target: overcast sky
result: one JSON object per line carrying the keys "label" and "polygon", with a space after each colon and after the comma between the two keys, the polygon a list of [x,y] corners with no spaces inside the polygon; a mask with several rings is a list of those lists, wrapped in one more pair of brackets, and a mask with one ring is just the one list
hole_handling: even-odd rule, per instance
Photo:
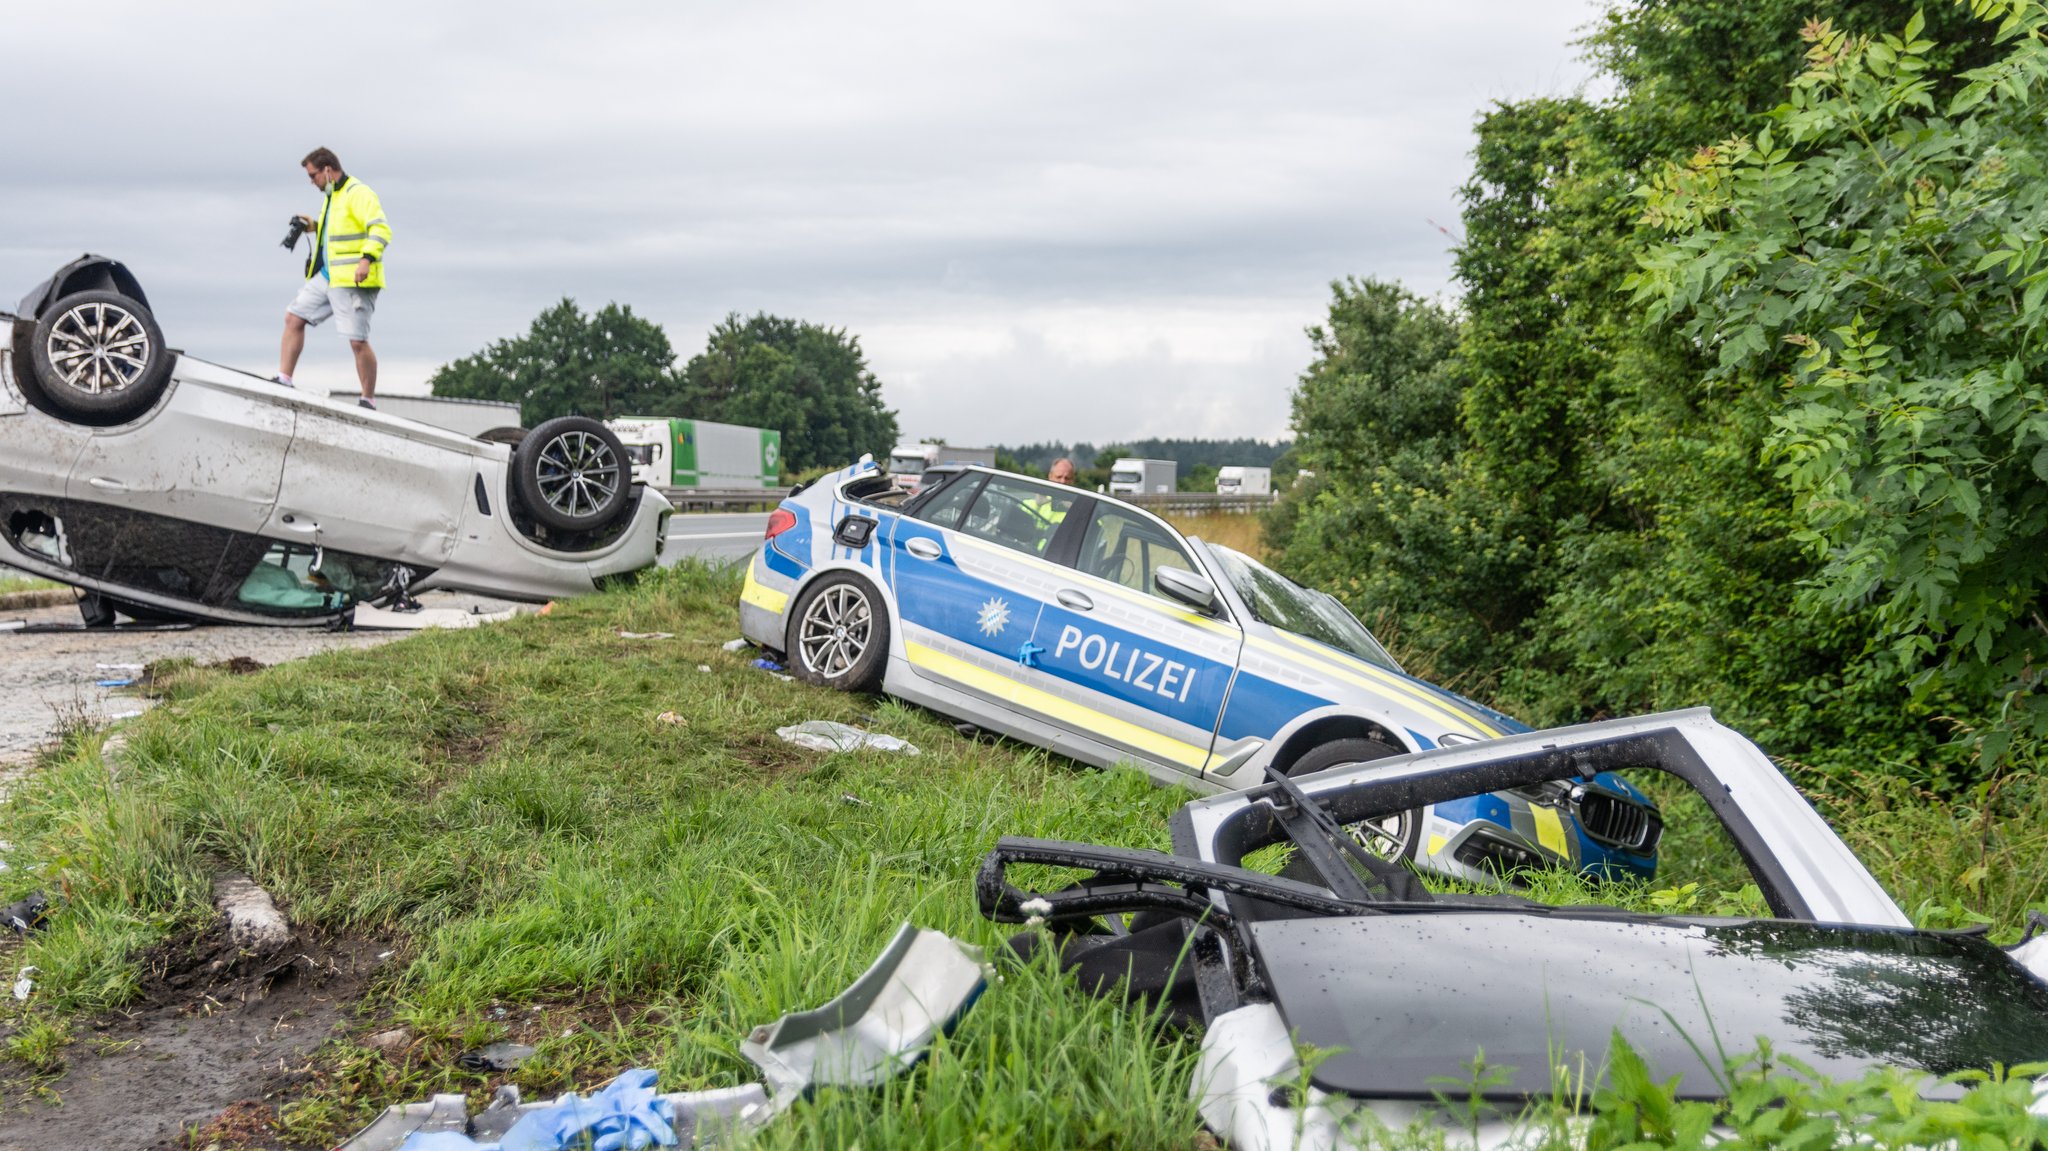
{"label": "overcast sky", "polygon": [[[141,277],[172,346],[268,372],[300,265],[277,247],[289,215],[319,207],[295,161],[322,144],[381,195],[396,234],[374,334],[386,392],[421,391],[434,366],[522,330],[564,294],[588,308],[617,300],[662,324],[685,359],[725,313],[769,311],[857,334],[907,434],[964,443],[1286,434],[1288,399],[1335,277],[1393,277],[1428,295],[1448,290],[1450,242],[1429,221],[1455,229],[1475,118],[1491,101],[1573,92],[1589,81],[1572,42],[1598,11],[1588,0],[1470,0],[1448,3],[1103,3],[391,4],[357,1],[334,7],[261,3],[20,5],[8,12],[0,83],[0,298],[11,300],[81,250],[124,258]],[[345,346],[328,326],[312,333],[301,381],[353,387]]]}

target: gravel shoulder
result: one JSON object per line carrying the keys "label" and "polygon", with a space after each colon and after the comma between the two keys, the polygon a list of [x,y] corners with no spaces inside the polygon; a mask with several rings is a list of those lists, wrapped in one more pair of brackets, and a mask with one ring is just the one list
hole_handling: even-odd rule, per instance
{"label": "gravel shoulder", "polygon": [[[199,625],[179,631],[70,631],[50,633],[0,632],[0,772],[26,762],[62,729],[78,722],[103,724],[141,712],[151,701],[128,689],[98,686],[102,681],[133,679],[141,666],[157,660],[183,657],[210,664],[240,657],[271,665],[331,650],[371,647],[405,637],[408,632],[334,632],[316,629]],[[21,621],[31,625],[72,625],[80,620],[75,605],[68,604],[0,610],[0,625]],[[420,597],[427,608],[500,610],[512,604],[482,596],[435,591]]]}

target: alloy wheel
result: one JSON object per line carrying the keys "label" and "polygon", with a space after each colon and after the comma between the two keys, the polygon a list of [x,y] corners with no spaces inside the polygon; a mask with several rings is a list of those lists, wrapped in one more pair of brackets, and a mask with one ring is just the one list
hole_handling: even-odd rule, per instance
{"label": "alloy wheel", "polygon": [[867,650],[872,638],[873,616],[867,596],[853,584],[839,584],[826,589],[809,604],[799,625],[799,654],[808,669],[827,679],[840,678],[852,670]]}
{"label": "alloy wheel", "polygon": [[123,391],[140,379],[150,364],[153,350],[148,330],[134,313],[113,303],[94,301],[78,304],[57,318],[50,328],[45,347],[50,364],[63,385],[82,393],[98,395]]}
{"label": "alloy wheel", "polygon": [[536,482],[543,499],[556,511],[566,516],[579,518],[595,514],[613,498],[623,477],[623,470],[610,446],[597,436],[588,432],[571,430],[558,435],[544,446],[537,461]]}

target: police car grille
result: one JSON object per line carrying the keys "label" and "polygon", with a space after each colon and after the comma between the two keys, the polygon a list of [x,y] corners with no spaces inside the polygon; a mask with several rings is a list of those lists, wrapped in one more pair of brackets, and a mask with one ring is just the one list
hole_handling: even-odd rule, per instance
{"label": "police car grille", "polygon": [[1647,851],[1654,847],[1661,834],[1661,820],[1644,807],[1623,799],[1597,792],[1589,792],[1579,802],[1579,821],[1588,836],[1600,843],[1633,851]]}

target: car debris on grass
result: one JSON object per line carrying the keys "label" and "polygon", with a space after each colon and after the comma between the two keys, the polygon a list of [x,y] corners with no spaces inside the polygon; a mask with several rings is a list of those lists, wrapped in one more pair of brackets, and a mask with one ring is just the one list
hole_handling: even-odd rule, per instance
{"label": "car debris on grass", "polygon": [[837,721],[813,720],[776,729],[778,737],[786,742],[812,750],[830,752],[868,749],[914,756],[921,754],[916,745],[895,736],[863,730]]}
{"label": "car debris on grass", "polygon": [[[1557,1067],[1603,1076],[1618,1042],[1679,1100],[1721,1099],[1733,1073],[1722,1059],[1762,1038],[1774,1059],[1839,1079],[1886,1067],[1920,1073],[1911,1088],[1933,1099],[1957,1098],[1969,1085],[1955,1074],[2048,1062],[2048,936],[2003,951],[1976,935],[1919,931],[1825,822],[1754,745],[1698,709],[1545,731],[1328,771],[1297,781],[1270,767],[1267,785],[1191,803],[1173,818],[1174,853],[1006,836],[986,858],[977,878],[977,900],[990,919],[1045,925],[1011,943],[1024,956],[1048,945],[1088,992],[1146,1000],[1205,1030],[1191,1089],[1205,1123],[1234,1148],[1365,1147],[1375,1132],[1442,1120],[1444,1091],[1481,1105],[1480,1146],[1511,1143],[1513,1116],[1558,1090]],[[1355,830],[1390,811],[1485,792],[1579,783],[1605,770],[1650,775],[1687,787],[1730,839],[1764,907],[1758,914],[1599,902],[1607,887],[1591,883],[1594,903],[1545,903],[1529,870],[1503,870],[1487,888],[1439,881],[1435,890],[1361,846],[1372,838]],[[1020,890],[1006,876],[1017,865],[1086,869],[1094,874],[1060,890]],[[1245,866],[1263,851],[1282,855],[1277,873]],[[2048,1117],[2048,1075],[2036,1108]]]}
{"label": "car debris on grass", "polygon": [[553,1148],[674,1146],[707,1147],[764,1124],[817,1087],[873,1087],[915,1065],[936,1038],[951,1031],[987,987],[988,973],[978,950],[940,933],[905,923],[868,969],[831,1002],[753,1029],[740,1048],[761,1071],[765,1082],[702,1091],[658,1093],[653,1070],[631,1069],[593,1096],[566,1095],[545,1103],[522,1103],[517,1087],[501,1087],[486,1110],[471,1118],[464,1095],[445,1094],[427,1101],[393,1106],[337,1151],[539,1151]]}

